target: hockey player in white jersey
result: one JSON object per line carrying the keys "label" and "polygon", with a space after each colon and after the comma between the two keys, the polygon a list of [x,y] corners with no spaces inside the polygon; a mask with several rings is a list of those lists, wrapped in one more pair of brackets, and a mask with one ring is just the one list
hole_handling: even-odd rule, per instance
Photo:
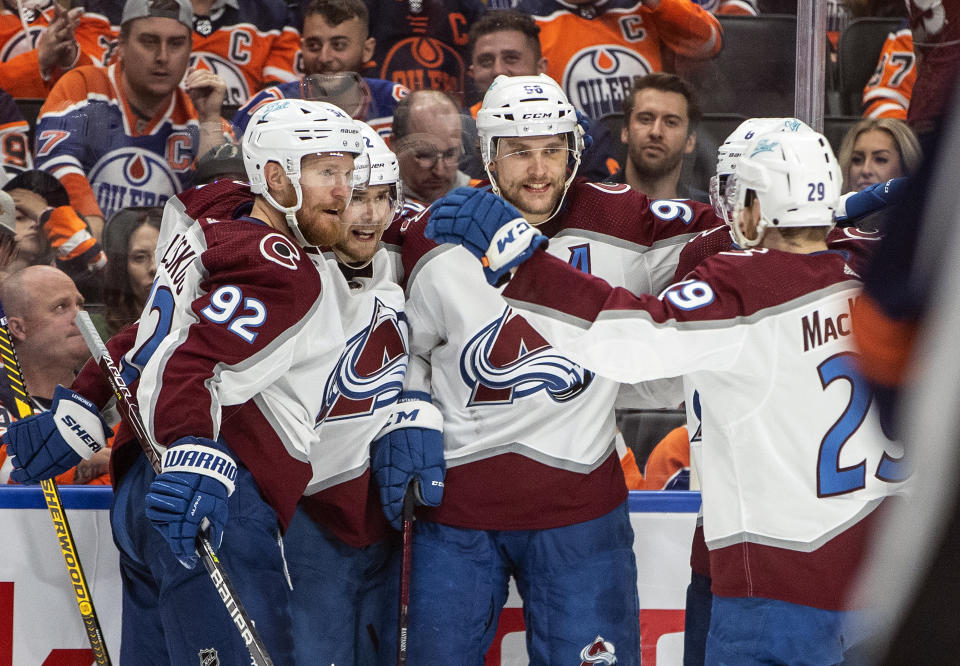
{"label": "hockey player in white jersey", "polygon": [[[407,292],[406,312],[411,331],[411,358],[405,388],[431,395],[443,416],[443,445],[448,469],[441,506],[419,510],[415,530],[410,625],[410,660],[414,663],[481,663],[492,641],[511,577],[515,578],[524,604],[528,657],[532,663],[576,663],[599,635],[614,648],[619,664],[639,664],[639,617],[633,539],[626,503],[627,492],[615,446],[614,402],[620,387],[554,351],[533,326],[507,306],[494,284],[498,275],[481,271],[463,248],[436,245],[423,236],[424,226],[444,208],[437,204],[406,228],[402,250]],[[693,202],[653,201],[626,186],[590,183],[575,176],[583,147],[575,112],[558,85],[547,76],[498,77],[489,88],[476,118],[482,155],[493,189],[511,201],[552,238],[550,251],[582,270],[640,291],[667,285],[683,243],[699,231],[718,224],[711,207]],[[466,205],[486,198],[503,201],[487,189],[459,188],[445,199]],[[659,405],[675,406],[682,400],[678,382]]]}
{"label": "hockey player in white jersey", "polygon": [[[341,215],[350,201],[357,157],[363,153],[361,134],[352,120],[336,107],[316,102],[285,100],[262,106],[250,123],[242,147],[250,185],[224,180],[179,194],[167,204],[153,290],[139,325],[110,340],[111,355],[124,354],[121,368],[128,385],[136,388],[144,423],[154,440],[166,448],[162,473],[157,476],[128,435],[119,434],[112,459],[116,496],[112,513],[113,536],[120,550],[123,591],[123,629],[121,657],[122,664],[195,663],[197,659],[233,664],[248,663],[249,655],[216,590],[196,561],[193,542],[201,520],[209,518],[211,539],[275,664],[293,663],[289,591],[279,539],[312,475],[309,455],[319,443],[316,427],[328,410],[321,386],[343,353],[345,341],[331,268],[315,246],[334,244],[341,233]],[[40,479],[76,462],[85,444],[57,428],[60,409],[83,414],[95,425],[96,408],[66,389],[60,389],[49,421],[38,420],[8,437],[8,445],[28,480]],[[88,365],[72,388],[101,406],[108,400],[101,375]]]}
{"label": "hockey player in white jersey", "polygon": [[[285,552],[292,582],[291,615],[297,664],[310,665],[318,663],[355,664],[389,663],[395,658],[400,576],[396,535],[387,520],[400,524],[390,493],[402,493],[413,476],[423,477],[429,503],[439,503],[442,490],[443,467],[439,430],[432,433],[437,447],[428,470],[411,461],[429,459],[417,442],[409,442],[409,436],[423,424],[419,419],[410,420],[395,434],[393,446],[413,444],[402,449],[407,465],[398,460],[384,460],[380,431],[398,410],[407,410],[409,402],[399,403],[407,364],[407,329],[403,316],[404,294],[398,282],[395,262],[379,239],[391,223],[400,224],[404,210],[397,159],[374,129],[358,121],[370,163],[369,186],[355,191],[344,213],[341,237],[325,252],[331,275],[331,289],[338,304],[347,345],[322,389],[323,409],[317,416],[318,437],[323,444],[310,450],[313,475],[285,536]],[[384,493],[387,516],[381,508],[380,493]],[[392,488],[382,474],[396,477]],[[374,458],[371,466],[371,444],[375,439]]]}
{"label": "hockey player in white jersey", "polygon": [[496,272],[515,272],[503,296],[566,354],[606,377],[631,382],[681,374],[695,385],[702,396],[701,486],[704,499],[704,530],[710,558],[714,597],[705,663],[841,663],[845,650],[859,640],[844,623],[852,612],[847,595],[881,502],[906,476],[900,448],[884,438],[872,413],[870,395],[855,370],[849,311],[861,284],[841,253],[828,249],[826,241],[840,189],[840,170],[824,136],[812,133],[764,134],[755,137],[738,164],[728,190],[735,203],[730,232],[742,250],[725,251],[708,258],[684,279],[655,296],[633,293],[579,273],[547,253],[530,250],[543,244],[533,229],[505,202],[480,218],[463,209],[435,215],[427,233],[441,241],[462,243]]}

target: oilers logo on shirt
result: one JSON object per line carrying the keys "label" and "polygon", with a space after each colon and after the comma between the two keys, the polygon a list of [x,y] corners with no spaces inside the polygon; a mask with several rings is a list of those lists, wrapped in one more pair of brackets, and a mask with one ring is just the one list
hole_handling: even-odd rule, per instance
{"label": "oilers logo on shirt", "polygon": [[487,404],[512,404],[515,400],[544,390],[555,402],[565,402],[577,397],[590,385],[595,375],[556,352],[539,333],[535,331],[523,317],[515,313],[508,306],[497,319],[487,325],[464,346],[460,361],[460,373],[463,380],[472,391],[468,406]]}
{"label": "oilers logo on shirt", "polygon": [[563,74],[562,87],[573,105],[590,118],[598,118],[606,114],[622,111],[623,101],[628,95],[634,79],[650,73],[652,68],[645,58],[634,50],[620,46],[607,44],[600,46],[590,46],[579,51],[569,60]]}
{"label": "oilers logo on shirt", "polygon": [[39,39],[46,28],[44,25],[30,25],[28,31],[25,32],[22,30],[3,43],[3,47],[0,51],[0,61],[5,62],[17,56],[35,49]]}
{"label": "oilers logo on shirt", "polygon": [[396,310],[375,299],[373,315],[368,326],[347,341],[345,350],[327,381],[324,391],[324,407],[315,420],[315,427],[319,427],[323,422],[366,416],[396,401],[402,389],[407,366],[407,350],[405,326],[400,324],[400,316]]}
{"label": "oilers logo on shirt", "polygon": [[[121,208],[132,206],[163,206],[166,200],[181,190],[179,181],[168,163],[154,152],[129,146],[108,152],[102,156],[87,175],[101,210],[107,218]],[[192,160],[192,153],[188,149],[183,158]],[[189,137],[184,134],[187,149],[191,144]]]}
{"label": "oilers logo on shirt", "polygon": [[240,106],[250,98],[251,94],[246,78],[238,65],[217,54],[208,52],[193,52],[190,59],[190,67],[201,69],[206,69],[221,77],[226,84],[226,94],[223,104]]}

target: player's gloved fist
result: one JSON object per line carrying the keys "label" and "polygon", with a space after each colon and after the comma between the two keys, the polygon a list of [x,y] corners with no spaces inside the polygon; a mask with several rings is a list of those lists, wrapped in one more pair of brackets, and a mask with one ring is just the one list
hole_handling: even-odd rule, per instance
{"label": "player's gloved fist", "polygon": [[872,185],[864,190],[848,193],[841,196],[834,214],[835,220],[838,226],[854,226],[858,219],[898,203],[904,196],[909,179],[908,177],[900,177]]}
{"label": "player's gloved fist", "polygon": [[582,133],[583,143],[583,150],[585,151],[591,147],[594,141],[592,136],[589,134],[590,126],[590,122],[587,116],[577,109],[576,114],[577,122]]}
{"label": "player's gloved fist", "polygon": [[416,503],[423,505],[438,506],[442,498],[446,468],[444,458],[442,438],[442,416],[426,394],[410,392],[402,395],[388,421],[372,444],[372,470],[379,487],[384,514],[395,529],[401,530],[403,501],[407,487],[413,482]]}
{"label": "player's gloved fist", "polygon": [[184,437],[173,443],[163,456],[161,472],[152,483],[146,497],[146,515],[168,543],[174,554],[184,567],[193,568],[197,562],[195,540],[204,518],[209,520],[209,540],[214,549],[219,548],[228,514],[227,498],[233,493],[237,472],[236,463],[224,447],[217,442],[206,438]]}
{"label": "player's gloved fist", "polygon": [[500,284],[512,268],[529,258],[536,249],[547,246],[547,238],[528,223],[517,209],[504,199],[485,189],[464,187],[455,189],[433,204],[425,231],[426,236],[440,243],[460,243],[483,263],[487,281],[494,286]]}
{"label": "player's gloved fist", "polygon": [[16,421],[8,429],[2,438],[14,469],[11,474],[11,479],[19,483],[30,484],[51,478],[72,468],[83,459],[88,459],[102,449],[111,430],[99,413],[95,405],[84,397],[62,386],[56,386],[50,411]]}

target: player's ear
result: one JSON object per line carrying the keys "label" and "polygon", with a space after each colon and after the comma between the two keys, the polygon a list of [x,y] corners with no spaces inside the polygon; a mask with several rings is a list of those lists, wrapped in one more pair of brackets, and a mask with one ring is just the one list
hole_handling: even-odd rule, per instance
{"label": "player's ear", "polygon": [[288,185],[290,181],[280,164],[276,162],[268,162],[264,168],[264,173],[265,181],[269,189],[279,191],[285,189]]}
{"label": "player's ear", "polygon": [[376,44],[376,38],[371,36],[366,39],[363,46],[362,53],[362,63],[368,63],[372,59],[374,52]]}
{"label": "player's ear", "polygon": [[541,57],[537,64],[537,74],[542,74],[547,73],[548,65],[548,59],[545,57]]}
{"label": "player's ear", "polygon": [[690,132],[686,139],[683,153],[686,155],[693,153],[696,147],[696,132]]}

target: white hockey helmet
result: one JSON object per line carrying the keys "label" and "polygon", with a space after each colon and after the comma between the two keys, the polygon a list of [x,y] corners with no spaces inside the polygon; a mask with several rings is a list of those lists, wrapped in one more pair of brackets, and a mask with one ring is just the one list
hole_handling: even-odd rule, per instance
{"label": "white hockey helmet", "polygon": [[[498,75],[485,94],[476,122],[481,151],[481,158],[495,194],[500,194],[498,184],[489,167],[497,155],[496,140],[503,137],[537,137],[563,134],[568,136],[568,146],[572,153],[573,161],[564,188],[564,196],[578,169],[584,145],[583,130],[577,119],[576,111],[559,85],[545,73],[534,76],[514,76]],[[562,196],[556,210],[562,205]]]}
{"label": "white hockey helmet", "polygon": [[813,131],[805,122],[795,118],[762,117],[746,119],[727,137],[717,151],[717,165],[715,175],[710,178],[709,187],[710,199],[716,213],[728,225],[733,211],[726,207],[725,187],[728,177],[733,173],[744,150],[754,136],[769,132],[790,132]]}
{"label": "white hockey helmet", "polygon": [[[301,245],[308,244],[299,229],[296,219],[296,213],[302,205],[303,198],[300,183],[302,157],[309,155],[327,153],[352,155],[355,159],[363,154],[363,142],[359,128],[345,112],[330,103],[295,99],[283,99],[266,104],[255,111],[250,120],[242,140],[242,149],[244,164],[252,192],[263,196],[270,205],[284,213],[293,234]],[[268,162],[278,162],[292,182],[296,195],[296,203],[290,207],[281,206],[268,191],[265,178],[265,168]],[[364,170],[365,161],[356,159],[351,184],[355,187],[365,185],[370,170]]]}
{"label": "white hockey helmet", "polygon": [[[804,227],[833,227],[835,209],[839,199],[841,187],[841,171],[828,141],[824,136],[811,130],[810,132],[784,133],[777,131],[756,135],[746,147],[727,185],[727,196],[734,212],[730,225],[732,238],[743,248],[759,245],[767,228]],[[756,238],[748,240],[740,230],[737,222],[743,209],[747,207],[751,191],[759,201],[760,215]]]}
{"label": "white hockey helmet", "polygon": [[[382,233],[390,224],[395,216],[401,212],[403,205],[402,188],[397,157],[388,147],[382,138],[372,127],[361,121],[355,121],[361,133],[365,149],[364,157],[370,161],[368,182],[362,187],[355,187],[354,197],[343,214],[344,222],[351,227],[363,227],[374,233]],[[362,205],[371,203],[366,192],[371,186],[389,186],[389,208],[385,210],[376,206],[372,207]]]}

